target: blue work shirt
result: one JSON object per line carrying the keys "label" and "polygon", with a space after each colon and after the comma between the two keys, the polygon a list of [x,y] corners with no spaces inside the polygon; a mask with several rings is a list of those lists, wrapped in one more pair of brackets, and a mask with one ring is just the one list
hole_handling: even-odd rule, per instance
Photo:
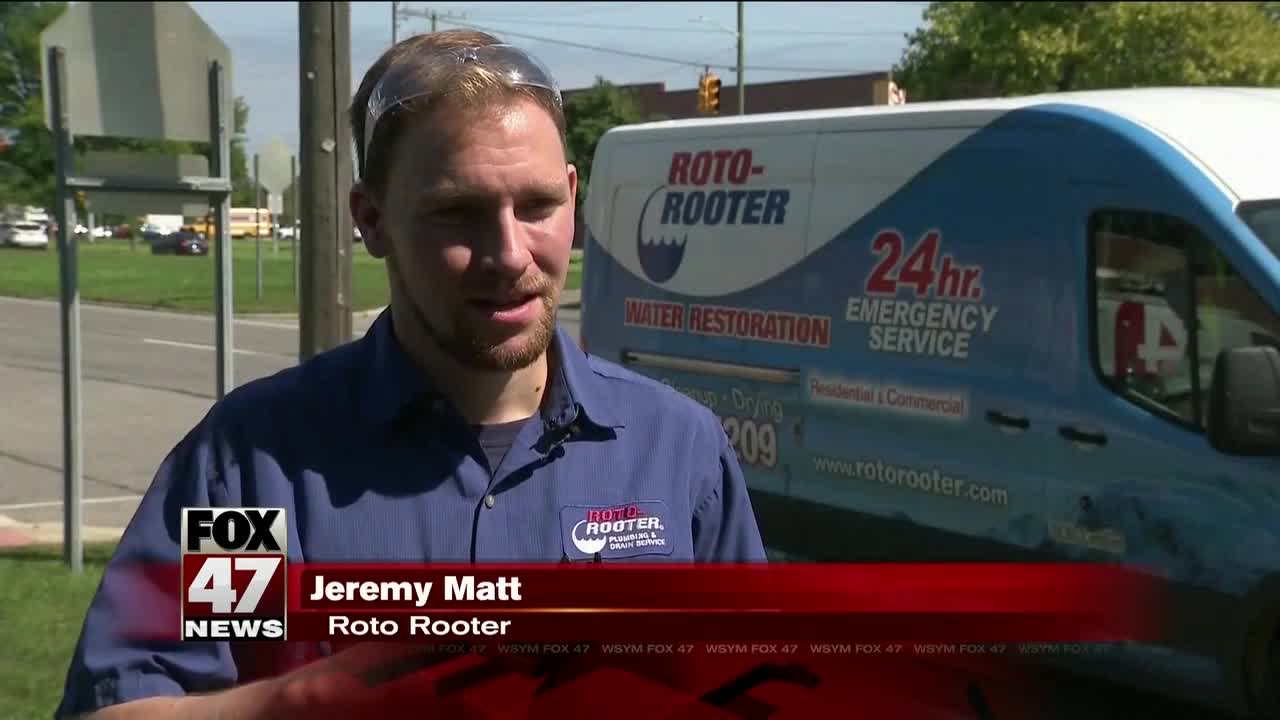
{"label": "blue work shirt", "polygon": [[[69,671],[60,716],[146,697],[213,691],[245,680],[247,659],[271,643],[130,643],[111,631],[136,589],[118,569],[123,563],[180,562],[180,508],[192,506],[282,507],[288,511],[288,551],[290,562],[563,562],[741,562],[764,561],[765,553],[740,466],[721,426],[710,410],[664,385],[583,352],[561,327],[554,336],[552,374],[541,410],[520,428],[509,451],[494,470],[474,431],[412,363],[395,338],[389,310],[383,313],[364,337],[270,377],[250,382],[225,396],[166,457],[126,531],[90,607]],[[664,544],[634,543],[626,551],[599,542],[611,529],[586,522],[591,510],[655,517]]]}

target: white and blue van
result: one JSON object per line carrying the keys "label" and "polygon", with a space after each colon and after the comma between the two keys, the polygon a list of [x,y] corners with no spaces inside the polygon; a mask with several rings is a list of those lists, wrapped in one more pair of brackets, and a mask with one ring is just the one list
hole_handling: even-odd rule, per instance
{"label": "white and blue van", "polygon": [[1128,563],[1168,580],[1173,631],[1167,647],[1128,648],[1087,663],[1112,675],[1141,665],[1134,684],[1160,687],[1248,715],[1280,706],[1280,90],[1171,87],[658,122],[613,129],[598,144],[586,203],[582,340],[589,351],[675,388],[713,409],[739,452],[767,546],[779,557],[813,561],[1078,560]]}

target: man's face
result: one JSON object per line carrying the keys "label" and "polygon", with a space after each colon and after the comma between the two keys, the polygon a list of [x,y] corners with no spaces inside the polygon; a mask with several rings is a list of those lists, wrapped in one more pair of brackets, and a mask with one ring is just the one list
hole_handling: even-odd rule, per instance
{"label": "man's face", "polygon": [[547,112],[531,101],[521,99],[495,112],[472,115],[459,121],[442,112],[409,124],[395,146],[377,233],[364,241],[372,255],[387,258],[390,280],[416,316],[421,331],[462,365],[483,370],[515,370],[535,362],[551,344],[560,292],[566,278],[572,246],[577,178],[575,169],[567,164],[557,128]]}

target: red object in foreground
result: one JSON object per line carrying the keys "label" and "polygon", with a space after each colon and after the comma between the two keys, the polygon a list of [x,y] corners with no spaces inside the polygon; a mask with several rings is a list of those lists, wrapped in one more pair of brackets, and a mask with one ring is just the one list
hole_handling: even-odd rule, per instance
{"label": "red object in foreground", "polygon": [[325,699],[319,707],[282,708],[276,717],[303,720],[350,717],[368,709],[380,717],[519,718],[560,718],[585,714],[606,714],[611,718],[712,718],[725,720],[743,718],[887,717],[917,720],[936,718],[1034,718],[1042,695],[1032,675],[992,665],[950,666],[913,661],[828,658],[672,661],[653,658],[589,658],[568,662],[549,662],[544,658],[494,657],[470,655],[391,675],[329,673],[313,677]]}

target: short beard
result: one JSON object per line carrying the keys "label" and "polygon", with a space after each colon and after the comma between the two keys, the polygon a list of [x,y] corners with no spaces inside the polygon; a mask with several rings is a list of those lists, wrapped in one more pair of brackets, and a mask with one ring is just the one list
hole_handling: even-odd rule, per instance
{"label": "short beard", "polygon": [[528,367],[537,361],[549,348],[554,337],[556,316],[552,299],[544,295],[538,298],[544,309],[534,326],[530,335],[513,347],[506,344],[519,340],[519,336],[498,342],[489,342],[478,333],[469,331],[464,318],[465,309],[460,311],[452,324],[453,332],[448,334],[440,332],[428,322],[415,305],[415,309],[425,333],[447,354],[464,367],[475,370],[499,372],[511,372]]}
{"label": "short beard", "polygon": [[415,323],[426,337],[456,362],[469,369],[488,372],[513,372],[531,366],[549,350],[555,334],[556,320],[555,302],[550,295],[539,295],[543,310],[532,329],[532,334],[514,347],[507,346],[516,338],[508,338],[495,342],[485,339],[476,329],[469,327],[465,308],[461,308],[452,319],[451,332],[442,332],[431,323],[413,295],[407,291],[396,267],[390,265],[390,274],[413,317]]}

